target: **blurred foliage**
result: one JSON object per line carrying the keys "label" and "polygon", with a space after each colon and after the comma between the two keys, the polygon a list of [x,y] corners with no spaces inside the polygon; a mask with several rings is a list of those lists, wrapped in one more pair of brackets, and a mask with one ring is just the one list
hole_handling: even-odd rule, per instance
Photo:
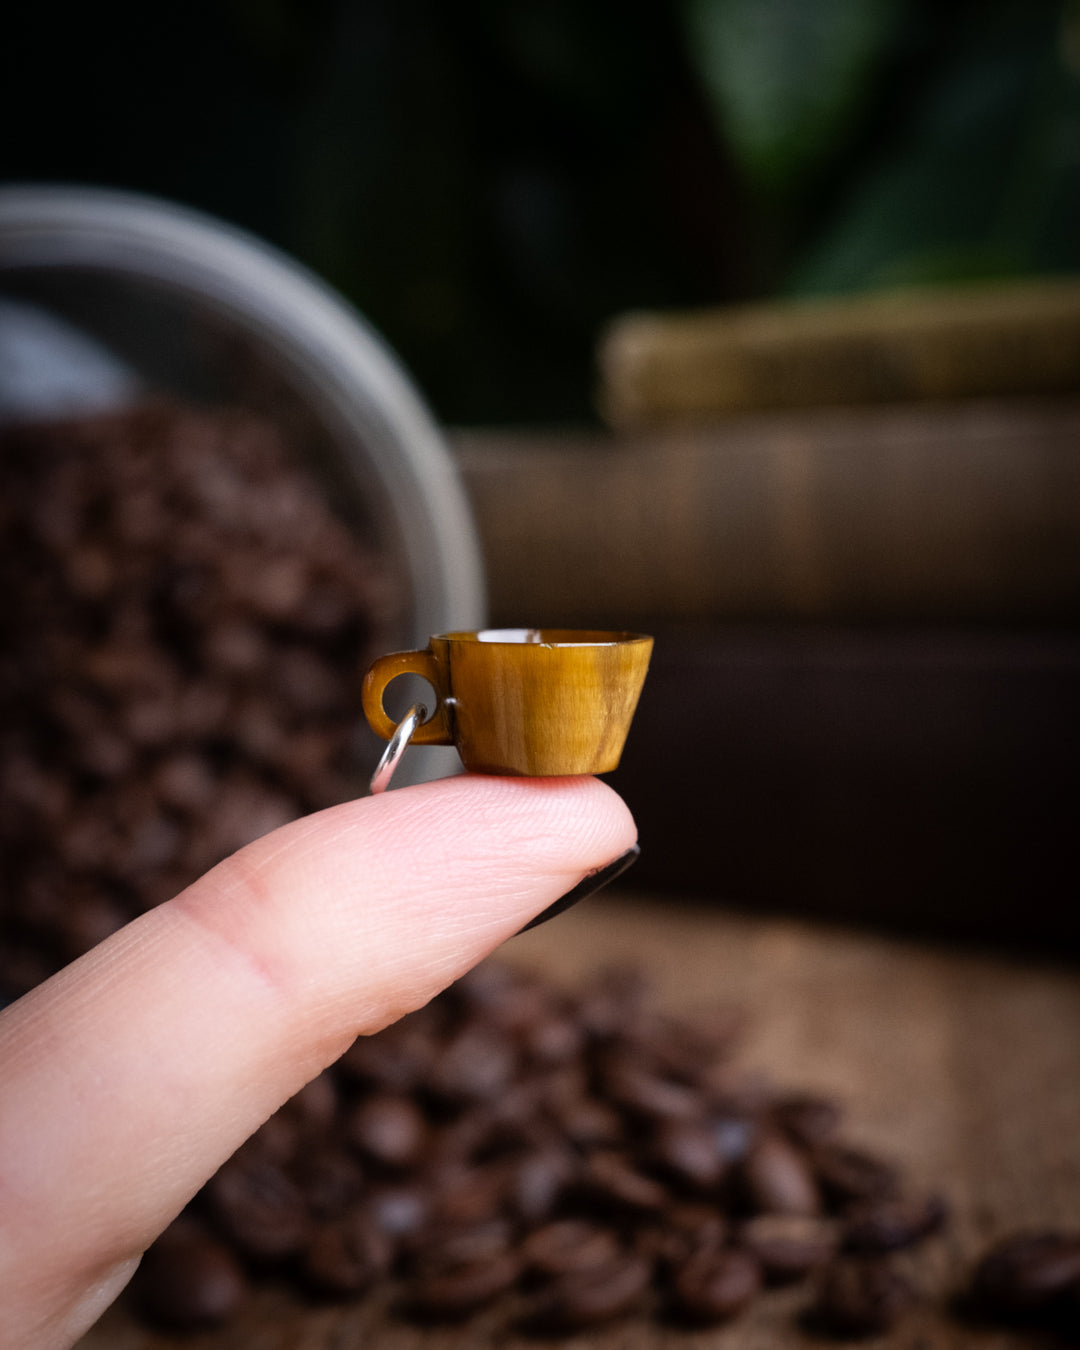
{"label": "blurred foliage", "polygon": [[685,0],[688,45],[704,87],[714,104],[719,134],[726,138],[750,181],[773,198],[776,210],[850,138],[853,120],[866,104],[870,84],[896,31],[903,0],[692,0]]}
{"label": "blurred foliage", "polygon": [[560,420],[591,415],[592,354],[600,325],[624,308],[697,305],[789,293],[831,292],[905,282],[1073,270],[1080,266],[1080,0],[472,0],[450,7],[433,0],[191,0],[183,7],[48,0],[14,9],[0,50],[1,176],[114,183],[188,202],[253,230],[295,254],[344,292],[395,345],[442,417],[454,421]]}

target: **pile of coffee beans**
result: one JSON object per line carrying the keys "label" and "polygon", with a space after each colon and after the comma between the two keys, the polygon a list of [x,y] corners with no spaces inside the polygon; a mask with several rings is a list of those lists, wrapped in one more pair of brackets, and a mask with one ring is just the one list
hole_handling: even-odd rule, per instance
{"label": "pile of coffee beans", "polygon": [[1080,1340],[1080,1229],[1069,1231],[1029,1231],[1013,1234],[1001,1240],[986,1252],[976,1266],[967,1301],[967,1310],[977,1318],[992,1322],[1051,1329],[1066,1333],[1074,1340]]}
{"label": "pile of coffee beans", "polygon": [[815,1320],[840,1335],[868,1335],[893,1325],[916,1297],[892,1258],[938,1231],[946,1218],[942,1201],[907,1192],[895,1167],[845,1140],[839,1107],[828,1099],[786,1093],[739,1072],[731,1055],[737,1018],[683,1022],[652,1011],[641,979],[612,973],[573,995],[539,978],[489,961],[419,1011],[354,1046],[264,1125],[215,1176],[150,1252],[132,1286],[134,1305],[149,1323],[174,1327],[215,1325],[239,1311],[261,1278],[288,1281],[302,1300],[350,1300],[378,1291],[402,1317],[455,1322],[485,1309],[537,1334],[567,1335],[635,1314],[706,1326],[733,1318],[771,1286],[815,1280]]}
{"label": "pile of coffee beans", "polygon": [[348,795],[359,677],[403,601],[382,562],[332,515],[320,490],[296,462],[271,424],[247,412],[205,411],[160,402],[103,416],[6,429],[0,437],[0,761],[0,995],[15,997],[145,909],[174,894],[231,851],[284,822]]}

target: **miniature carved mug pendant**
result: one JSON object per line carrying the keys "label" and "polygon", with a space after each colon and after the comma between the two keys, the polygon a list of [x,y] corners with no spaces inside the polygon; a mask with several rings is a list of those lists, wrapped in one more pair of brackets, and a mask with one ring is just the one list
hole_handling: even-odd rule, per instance
{"label": "miniature carved mug pendant", "polygon": [[[389,744],[371,781],[372,793],[384,791],[407,745],[455,745],[467,771],[512,776],[554,776],[605,773],[617,767],[648,669],[654,639],[628,632],[557,629],[493,629],[442,634],[431,638],[426,649],[389,654],[376,659],[363,680],[362,703],[369,725]],[[425,678],[435,691],[434,710],[416,703],[397,725],[386,713],[383,703],[385,689],[396,677],[411,673]]]}

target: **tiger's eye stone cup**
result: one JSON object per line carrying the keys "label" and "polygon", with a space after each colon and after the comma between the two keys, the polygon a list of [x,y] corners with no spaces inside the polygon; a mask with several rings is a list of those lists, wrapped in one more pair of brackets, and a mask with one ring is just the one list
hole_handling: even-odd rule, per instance
{"label": "tiger's eye stone cup", "polygon": [[365,715],[376,734],[389,741],[396,727],[382,704],[387,686],[400,675],[417,674],[428,681],[437,695],[434,713],[413,733],[413,745],[455,745],[467,771],[518,776],[555,776],[604,773],[617,768],[647,672],[653,645],[652,637],[628,632],[557,629],[492,629],[446,633],[431,638],[426,649],[388,654],[375,660],[363,680],[362,699]]}

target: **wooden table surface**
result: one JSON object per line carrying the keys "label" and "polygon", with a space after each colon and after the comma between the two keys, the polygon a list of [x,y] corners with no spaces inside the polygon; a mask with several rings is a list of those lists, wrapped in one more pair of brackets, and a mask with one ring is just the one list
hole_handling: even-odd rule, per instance
{"label": "wooden table surface", "polygon": [[[847,1107],[849,1137],[900,1161],[913,1181],[945,1192],[955,1213],[945,1237],[930,1241],[915,1260],[915,1273],[926,1293],[925,1307],[873,1345],[922,1350],[961,1346],[992,1350],[1040,1344],[1034,1334],[971,1328],[950,1316],[945,1307],[977,1253],[995,1236],[1022,1226],[1080,1225],[1080,972],[940,949],[796,922],[748,919],[708,907],[694,908],[625,893],[603,895],[575,912],[508,944],[499,958],[546,972],[573,987],[610,964],[637,964],[651,977],[658,1005],[681,1013],[732,1001],[746,1006],[751,1018],[740,1060],[782,1085],[836,1094]],[[230,1330],[176,1341],[141,1331],[116,1308],[81,1343],[82,1350],[163,1350],[176,1344],[196,1350],[456,1350],[536,1344],[502,1333],[482,1316],[463,1327],[426,1331],[392,1318],[375,1298],[353,1308],[303,1309],[271,1290]],[[796,1322],[807,1288],[770,1292],[738,1320],[719,1329],[687,1332],[637,1320],[559,1343],[579,1350],[730,1350],[815,1344]]]}

